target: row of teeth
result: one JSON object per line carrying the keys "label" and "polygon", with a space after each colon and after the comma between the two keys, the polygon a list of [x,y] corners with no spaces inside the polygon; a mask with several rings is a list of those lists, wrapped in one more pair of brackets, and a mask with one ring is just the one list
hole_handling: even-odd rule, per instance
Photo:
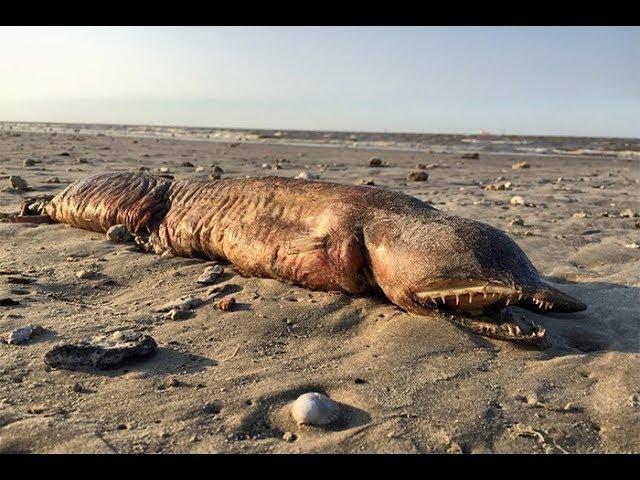
{"label": "row of teeth", "polygon": [[546,310],[545,311],[553,307],[554,304],[551,302],[547,302],[533,298],[532,300],[536,306],[541,309]]}
{"label": "row of teeth", "polygon": [[[523,291],[505,295],[505,293],[481,291],[469,291],[461,293],[451,294],[429,295],[425,292],[419,296],[424,300],[439,305],[439,301],[446,305],[447,300],[453,300],[455,297],[455,305],[460,305],[461,299],[462,296],[462,302],[465,303],[465,296],[468,296],[468,304],[472,304],[475,295],[482,295],[483,299],[497,299],[504,298],[507,306],[514,302],[522,300],[524,296]],[[532,301],[538,308],[545,311],[553,307],[554,303],[533,298]]]}
{"label": "row of teeth", "polygon": [[455,297],[455,304],[459,305],[462,297],[463,304],[465,300],[464,297],[468,295],[468,303],[471,304],[475,295],[481,295],[483,299],[504,298],[506,299],[506,306],[523,298],[523,293],[518,293],[516,301],[516,296],[505,296],[502,294],[494,292],[470,292],[466,293],[448,295],[442,294],[439,296],[433,296],[423,295],[424,300],[432,302],[437,305],[440,299],[444,305],[448,299],[452,300]]}

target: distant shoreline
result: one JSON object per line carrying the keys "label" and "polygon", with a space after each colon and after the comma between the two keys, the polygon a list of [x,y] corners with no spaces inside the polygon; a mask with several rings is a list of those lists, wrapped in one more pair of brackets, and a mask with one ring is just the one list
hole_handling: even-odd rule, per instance
{"label": "distant shoreline", "polygon": [[640,159],[640,139],[593,137],[467,134],[356,132],[293,130],[192,127],[136,125],[37,122],[0,122],[0,131],[21,133],[30,132],[99,135],[147,138],[160,138],[201,141],[258,144],[276,144],[298,146],[338,147],[371,150],[412,151],[430,153],[480,153],[502,155],[520,155],[582,157],[600,156],[627,159]]}

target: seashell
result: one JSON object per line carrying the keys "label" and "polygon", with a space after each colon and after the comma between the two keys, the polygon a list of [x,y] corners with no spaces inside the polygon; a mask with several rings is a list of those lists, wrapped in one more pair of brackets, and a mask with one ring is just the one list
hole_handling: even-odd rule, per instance
{"label": "seashell", "polygon": [[301,171],[295,178],[299,179],[310,180],[315,180],[320,179],[318,175],[312,172],[308,171]]}
{"label": "seashell", "polygon": [[333,422],[338,418],[340,411],[338,404],[327,396],[317,392],[309,392],[298,397],[294,402],[291,408],[291,413],[293,417],[298,424],[317,425],[327,425]]}

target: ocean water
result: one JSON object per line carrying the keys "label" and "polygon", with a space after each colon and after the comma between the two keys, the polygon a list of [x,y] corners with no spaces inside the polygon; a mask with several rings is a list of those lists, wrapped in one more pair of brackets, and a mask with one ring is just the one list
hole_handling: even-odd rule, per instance
{"label": "ocean water", "polygon": [[0,122],[0,132],[47,132],[155,138],[172,138],[184,140],[223,142],[279,143],[294,145],[337,146],[353,148],[402,150],[439,153],[474,153],[583,156],[606,156],[610,157],[640,159],[640,138],[614,138],[547,136],[488,135],[480,134],[430,134],[408,133],[355,132],[241,129],[163,126],[48,123]]}

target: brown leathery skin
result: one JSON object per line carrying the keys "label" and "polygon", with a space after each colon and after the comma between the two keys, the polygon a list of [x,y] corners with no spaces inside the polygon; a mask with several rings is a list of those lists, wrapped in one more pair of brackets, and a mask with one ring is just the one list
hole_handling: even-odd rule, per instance
{"label": "brown leathery skin", "polygon": [[[271,177],[207,181],[185,180],[171,182],[145,174],[110,173],[95,175],[72,185],[52,200],[45,210],[54,220],[93,231],[105,231],[112,225],[122,223],[134,234],[148,236],[156,251],[169,251],[176,255],[224,259],[232,263],[243,275],[271,278],[317,290],[339,290],[353,295],[379,289],[395,304],[413,313],[427,313],[438,305],[436,298],[428,302],[418,294],[437,291],[448,293],[439,305],[462,310],[480,305],[518,303],[528,308],[558,311],[579,311],[587,308],[581,302],[545,284],[523,251],[503,232],[486,224],[446,214],[413,197],[381,188]],[[488,289],[499,293],[485,293],[482,302],[475,292]],[[458,297],[446,292],[462,292],[462,304]]]}

